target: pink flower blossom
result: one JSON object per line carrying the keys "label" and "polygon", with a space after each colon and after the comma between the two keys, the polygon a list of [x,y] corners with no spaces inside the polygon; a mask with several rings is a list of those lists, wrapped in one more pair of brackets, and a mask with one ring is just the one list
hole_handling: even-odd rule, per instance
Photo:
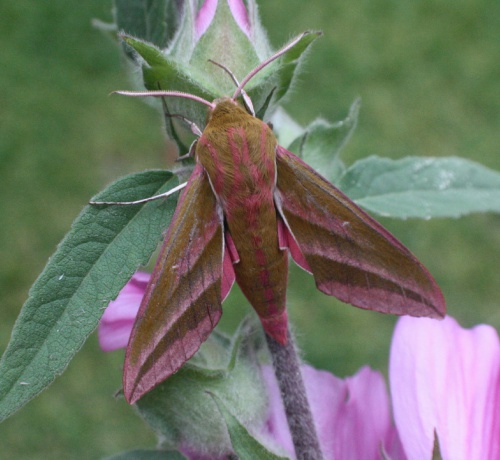
{"label": "pink flower blossom", "polygon": [[[197,40],[205,33],[214,18],[218,3],[218,0],[205,0],[205,1],[199,10],[195,22],[195,35]],[[232,15],[242,31],[250,38],[250,25],[247,10],[242,0],[219,0],[222,1],[227,1],[229,5]]]}

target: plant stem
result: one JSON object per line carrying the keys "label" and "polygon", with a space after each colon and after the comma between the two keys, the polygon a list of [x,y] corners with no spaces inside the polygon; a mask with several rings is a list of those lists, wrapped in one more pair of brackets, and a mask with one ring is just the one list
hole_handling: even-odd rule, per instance
{"label": "plant stem", "polygon": [[275,374],[279,385],[287,419],[295,450],[297,460],[319,460],[323,459],[318,439],[307,398],[300,368],[300,362],[295,348],[293,336],[288,332],[288,341],[286,345],[282,345],[266,334],[267,344],[272,357]]}

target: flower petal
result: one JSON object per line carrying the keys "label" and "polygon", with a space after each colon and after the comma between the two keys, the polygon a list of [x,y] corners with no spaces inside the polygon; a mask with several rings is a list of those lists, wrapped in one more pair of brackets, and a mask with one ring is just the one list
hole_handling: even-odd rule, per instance
{"label": "flower petal", "polygon": [[232,14],[236,22],[239,26],[242,31],[250,38],[250,25],[249,21],[248,12],[242,0],[228,0],[229,5]]}
{"label": "flower petal", "polygon": [[358,371],[354,376],[345,379],[347,391],[347,397],[338,416],[334,436],[330,436],[330,441],[335,449],[335,458],[364,459],[380,459],[380,452],[383,450],[387,452],[391,451],[390,445],[396,436],[394,427],[391,420],[390,403],[384,379],[381,374],[365,366]]}
{"label": "flower petal", "polygon": [[218,2],[218,0],[205,0],[205,1],[199,10],[195,22],[195,35],[196,41],[205,33],[213,19],[214,18]]}
{"label": "flower petal", "polygon": [[110,302],[101,319],[98,330],[98,337],[100,346],[103,351],[113,351],[127,346],[134,322],[148,282],[150,278],[150,274],[143,272],[136,272],[130,280],[120,292],[115,300]]}
{"label": "flower petal", "polygon": [[[391,424],[389,402],[384,380],[381,374],[365,367],[352,377],[342,380],[325,371],[320,371],[304,364],[302,372],[308,398],[325,460],[334,459],[370,460],[380,459],[380,452],[384,450],[388,451],[395,438],[395,429]],[[272,367],[265,366],[262,371],[268,388],[269,402],[269,413],[267,427],[273,439],[292,456],[294,450],[277,384]]]}
{"label": "flower petal", "polygon": [[462,329],[454,319],[447,317],[442,321],[420,318],[403,317],[398,322],[391,347],[390,376],[396,425],[403,445],[409,459],[431,459],[435,431],[438,437],[442,458],[457,460],[487,459],[500,458],[500,344],[496,331],[489,326],[481,325],[469,330]]}

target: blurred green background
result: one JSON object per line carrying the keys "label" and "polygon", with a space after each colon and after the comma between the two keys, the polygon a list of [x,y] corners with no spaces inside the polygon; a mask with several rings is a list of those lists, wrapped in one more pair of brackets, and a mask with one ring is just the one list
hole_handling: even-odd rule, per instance
{"label": "blurred green background", "polygon": [[[167,152],[158,114],[140,101],[108,96],[110,90],[131,88],[116,45],[90,26],[92,17],[110,21],[111,1],[91,0],[84,2],[20,0],[0,3],[0,165],[1,171],[0,194],[0,352],[4,350],[16,317],[34,280],[82,207],[105,184],[129,172],[165,166]],[[467,157],[500,171],[500,3],[487,0],[361,0],[348,2],[325,0],[261,1],[261,15],[275,48],[295,34],[306,29],[323,29],[324,37],[317,41],[286,109],[303,124],[320,115],[334,121],[344,117],[354,97],[361,96],[363,101],[358,128],[342,155],[347,164],[371,154],[399,158],[406,155]],[[93,459],[129,448],[154,445],[155,438],[123,400],[112,397],[120,385],[122,353],[102,354],[93,335],[60,379],[31,403],[0,426],[0,457],[7,459]],[[420,257],[440,283],[448,302],[449,312],[467,327],[484,321],[500,329],[500,303],[497,298],[500,251],[500,215],[473,215],[459,220],[382,222]],[[354,309],[316,292],[312,278],[292,268],[289,287],[290,312],[306,360],[341,376],[352,374],[364,363],[386,372],[393,318]],[[225,305],[223,326],[229,330],[250,309],[236,291]]]}

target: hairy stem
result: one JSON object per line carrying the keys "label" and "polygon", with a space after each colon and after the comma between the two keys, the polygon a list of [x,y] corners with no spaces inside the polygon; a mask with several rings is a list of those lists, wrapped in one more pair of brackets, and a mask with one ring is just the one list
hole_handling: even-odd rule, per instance
{"label": "hairy stem", "polygon": [[305,390],[304,384],[300,370],[300,362],[294,344],[293,336],[288,332],[288,341],[286,345],[282,345],[266,334],[267,344],[272,357],[273,365],[279,386],[295,450],[297,460],[319,460],[323,459]]}

